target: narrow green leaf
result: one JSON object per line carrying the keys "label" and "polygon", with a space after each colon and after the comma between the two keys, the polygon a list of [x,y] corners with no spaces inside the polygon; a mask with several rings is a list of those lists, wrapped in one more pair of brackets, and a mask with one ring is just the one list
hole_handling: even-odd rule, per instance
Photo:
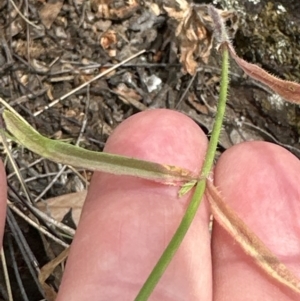
{"label": "narrow green leaf", "polygon": [[178,193],[179,197],[182,197],[183,196],[191,190],[197,183],[197,181],[195,180],[188,182],[182,185]]}
{"label": "narrow green leaf", "polygon": [[45,158],[49,159],[56,162],[80,168],[85,168],[91,170],[95,170],[118,175],[126,175],[138,177],[158,182],[169,185],[181,185],[186,182],[196,180],[197,176],[185,169],[176,166],[160,164],[142,160],[100,152],[95,152],[57,141],[49,139],[41,135],[26,122],[15,114],[5,109],[3,116],[8,130],[23,146]]}

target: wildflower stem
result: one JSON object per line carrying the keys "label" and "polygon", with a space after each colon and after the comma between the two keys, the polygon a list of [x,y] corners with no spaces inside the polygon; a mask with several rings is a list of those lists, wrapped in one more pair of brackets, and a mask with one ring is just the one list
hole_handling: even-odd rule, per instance
{"label": "wildflower stem", "polygon": [[216,117],[211,137],[202,171],[202,175],[201,180],[198,181],[195,191],[188,207],[176,232],[146,281],[134,301],[146,301],[149,297],[165,271],[180,245],[191,224],[200,205],[206,188],[206,179],[212,169],[214,157],[216,152],[217,145],[219,138],[226,106],[226,100],[229,80],[228,77],[229,66],[228,57],[228,49],[224,46],[221,50],[223,51],[222,64],[221,87]]}

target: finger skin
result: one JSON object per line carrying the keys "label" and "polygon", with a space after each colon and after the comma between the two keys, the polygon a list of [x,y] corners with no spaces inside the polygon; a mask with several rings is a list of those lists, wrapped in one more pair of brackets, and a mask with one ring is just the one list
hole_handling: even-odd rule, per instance
{"label": "finger skin", "polygon": [[[131,177],[110,175],[97,172],[93,177],[75,238],[73,243],[57,301],[67,300],[115,300],[133,300],[172,237],[180,222],[189,200],[189,194],[179,200],[177,196],[178,188]],[[124,122],[115,131],[106,144],[105,151],[166,164],[171,164],[186,168],[194,172],[199,172],[207,145],[206,137],[196,124],[186,116],[174,111],[162,109],[148,111],[134,115]],[[190,300],[211,300],[211,274],[210,239],[207,226],[209,218],[207,205],[203,203],[182,245],[149,300]]]}
{"label": "finger skin", "polygon": [[2,162],[0,159],[0,248],[1,250],[3,237],[5,221],[6,213],[6,208],[7,192],[6,179],[5,170]]}
{"label": "finger skin", "polygon": [[[267,246],[296,276],[300,277],[300,179],[299,175],[300,167],[299,160],[286,150],[274,144],[263,142],[247,142],[233,147],[228,150],[222,155],[215,168],[215,184],[219,189],[226,201]],[[268,277],[254,262],[217,223],[215,223],[212,237],[213,275],[214,281],[213,285],[215,301],[260,300],[269,301],[267,300],[277,301],[300,300],[300,296]]]}

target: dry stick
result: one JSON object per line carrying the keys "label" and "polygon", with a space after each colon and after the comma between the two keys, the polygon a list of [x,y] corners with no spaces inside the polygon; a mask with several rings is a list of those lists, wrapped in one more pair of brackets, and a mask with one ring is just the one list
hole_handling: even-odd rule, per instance
{"label": "dry stick", "polygon": [[[30,46],[30,29],[28,23],[26,23],[26,44],[27,59],[29,66],[29,72],[31,68],[32,70],[32,62]],[[27,16],[29,16],[28,10],[29,10],[28,0],[26,0],[24,1],[25,5],[25,10],[24,14]]]}
{"label": "dry stick", "polygon": [[[25,167],[23,167],[19,168],[19,170],[20,172],[24,170],[28,170],[31,167],[39,163],[44,160],[45,160],[44,158],[40,158],[38,159],[33,162],[29,164]],[[8,180],[12,177],[16,175],[16,172],[15,171],[11,172],[8,176],[7,174],[7,180]],[[25,183],[27,180],[26,178]]]}
{"label": "dry stick", "polygon": [[22,234],[21,230],[16,226],[17,224],[11,210],[7,210],[7,221],[16,243],[21,253],[29,271],[38,289],[42,296],[44,295],[43,289],[42,289],[40,284],[37,279],[36,274],[40,272],[39,266],[37,261],[34,256],[29,250],[30,250],[28,245]]}
{"label": "dry stick", "polygon": [[11,288],[9,276],[7,267],[6,260],[3,248],[3,246],[0,251],[1,257],[2,267],[5,280],[6,287],[7,289],[8,299],[9,301],[13,301],[12,291]]}
{"label": "dry stick", "polygon": [[13,268],[14,272],[14,275],[20,291],[19,296],[23,301],[29,301],[28,297],[25,290],[22,279],[20,273],[21,272],[22,274],[22,272],[18,267],[17,261],[17,257],[13,246],[12,237],[10,236],[8,236],[7,241],[9,251],[12,263],[11,264]]}
{"label": "dry stick", "polygon": [[225,202],[215,186],[208,180],[206,185],[208,193],[207,194],[213,215],[217,221],[239,244],[245,252],[246,254],[250,255],[263,270],[272,278],[293,290],[295,292],[300,293],[300,281],[265,245],[260,239],[244,222]]}
{"label": "dry stick", "polygon": [[40,29],[40,28],[26,18],[21,12],[16,5],[13,0],[10,0],[11,3],[14,7],[17,12],[24,21],[37,29],[41,30]]}
{"label": "dry stick", "polygon": [[51,181],[43,190],[33,201],[33,203],[37,203],[48,191],[49,190],[52,188],[55,183],[57,183],[58,178],[62,177],[61,176],[65,171],[68,166],[66,165],[64,165],[56,174],[54,178]]}
{"label": "dry stick", "polygon": [[[71,170],[66,172],[66,174],[73,172],[84,184],[86,188],[87,186],[88,188],[89,184],[86,178],[82,176],[79,172],[81,169],[78,170],[72,167],[73,166],[69,166],[67,167]],[[27,183],[40,178],[55,176],[58,173],[56,172],[52,172],[45,174],[41,175],[33,176],[24,180],[25,183]],[[29,164],[28,166],[20,168],[19,171],[27,170],[29,168],[39,163],[44,160],[46,159],[42,157]],[[8,175],[7,176],[7,180],[8,180],[17,174],[16,173],[15,170]]]}
{"label": "dry stick", "polygon": [[[85,185],[85,189],[87,189],[89,187],[89,183],[87,179],[82,175],[78,172],[81,170],[77,170],[72,166],[68,166],[68,168],[76,174],[79,179],[81,179],[81,180],[84,184]],[[86,172],[86,170],[82,170],[85,172]]]}
{"label": "dry stick", "polygon": [[62,231],[73,238],[75,234],[75,230],[68,226],[62,223],[51,217],[42,211],[38,209],[31,205],[29,205],[32,211],[36,214],[42,219],[46,222],[49,223]]}
{"label": "dry stick", "polygon": [[34,113],[33,116],[37,116],[43,112],[43,111],[48,109],[55,105],[56,104],[61,101],[80,90],[94,81],[108,74],[112,71],[125,64],[131,60],[146,52],[146,50],[143,50],[139,52],[126,59],[118,64],[117,64],[103,72],[99,74],[92,79],[84,83],[63,96],[53,101],[42,109]]}
{"label": "dry stick", "polygon": [[190,88],[194,81],[197,75],[198,71],[199,70],[197,70],[190,80],[187,87],[186,88],[184,92],[180,98],[178,102],[175,107],[175,109],[179,109],[178,108],[181,103],[185,98],[187,94],[188,93]]}
{"label": "dry stick", "polygon": [[300,155],[300,149],[297,148],[293,146],[286,144],[283,143],[278,140],[272,135],[268,132],[264,130],[259,127],[247,122],[242,122],[242,127],[243,125],[252,129],[254,129],[259,132],[260,132],[264,135],[265,135],[275,142],[277,144],[285,148],[290,150],[290,151],[295,153],[299,155],[298,156]]}
{"label": "dry stick", "polygon": [[22,218],[29,224],[35,228],[39,231],[43,233],[43,234],[51,239],[62,246],[66,248],[70,246],[64,242],[47,231],[45,228],[38,224],[28,217],[12,203],[8,201],[7,202],[8,204],[13,211]]}

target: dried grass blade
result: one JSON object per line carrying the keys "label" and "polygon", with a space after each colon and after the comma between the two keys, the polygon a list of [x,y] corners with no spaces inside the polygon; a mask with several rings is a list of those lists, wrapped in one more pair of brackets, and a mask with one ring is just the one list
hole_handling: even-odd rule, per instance
{"label": "dried grass blade", "polygon": [[11,286],[10,279],[7,267],[6,258],[5,256],[3,247],[1,247],[0,254],[0,260],[2,264],[2,269],[5,283],[7,291],[8,299],[9,301],[13,301],[12,289]]}
{"label": "dried grass blade", "polygon": [[52,301],[56,300],[57,293],[56,293],[52,287],[45,282],[49,276],[53,273],[56,267],[64,261],[66,260],[69,254],[69,248],[68,248],[63,251],[55,258],[43,266],[40,271],[39,278],[40,283],[42,286],[44,290],[45,295],[48,301]]}
{"label": "dried grass blade", "polygon": [[276,93],[286,100],[292,103],[300,104],[300,84],[290,81],[280,79],[270,74],[266,71],[255,64],[249,63],[244,60],[237,55],[233,47],[230,43],[226,42],[224,44],[228,49],[232,57],[238,65],[242,68],[245,73],[254,79],[266,85]]}
{"label": "dried grass blade", "polygon": [[267,274],[278,282],[290,288],[295,292],[300,293],[300,280],[270,251],[260,239],[238,216],[225,202],[215,186],[208,180],[207,182],[208,198],[211,208],[214,217],[219,223],[239,244],[245,252],[253,258],[256,262]]}

